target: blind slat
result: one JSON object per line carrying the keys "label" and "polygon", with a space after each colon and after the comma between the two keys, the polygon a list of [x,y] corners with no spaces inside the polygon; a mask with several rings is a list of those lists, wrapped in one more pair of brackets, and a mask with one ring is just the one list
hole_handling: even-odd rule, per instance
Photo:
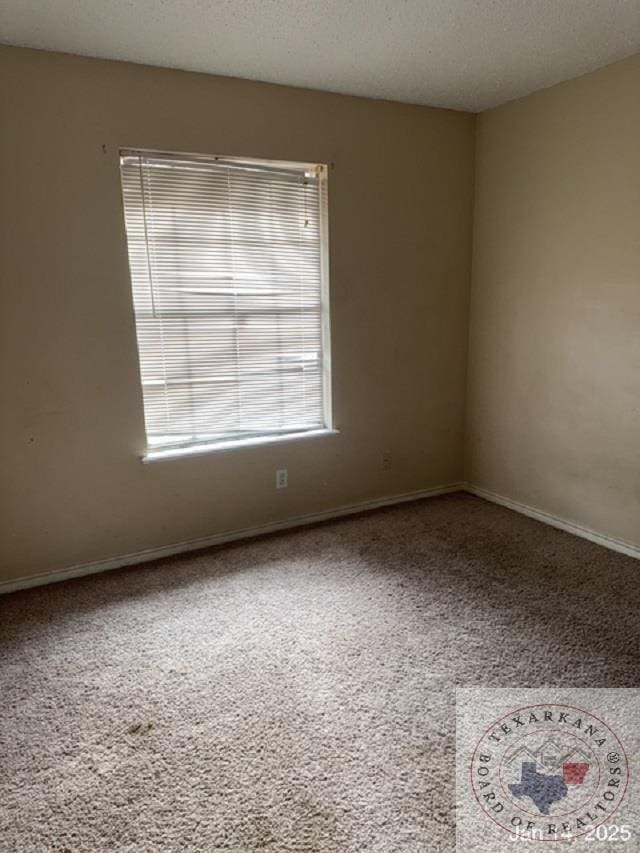
{"label": "blind slat", "polygon": [[121,154],[122,185],[148,448],[162,449],[265,435],[312,430],[328,426],[328,307],[326,273],[326,171],[322,166],[128,151]]}

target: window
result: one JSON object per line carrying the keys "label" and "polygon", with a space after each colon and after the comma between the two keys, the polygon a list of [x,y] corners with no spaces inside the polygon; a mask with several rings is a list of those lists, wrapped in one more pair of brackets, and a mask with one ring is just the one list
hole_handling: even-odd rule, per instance
{"label": "window", "polygon": [[164,455],[168,451],[310,433],[330,428],[330,372],[328,295],[326,166],[318,165],[123,150],[121,166],[125,218],[138,343],[148,455]]}

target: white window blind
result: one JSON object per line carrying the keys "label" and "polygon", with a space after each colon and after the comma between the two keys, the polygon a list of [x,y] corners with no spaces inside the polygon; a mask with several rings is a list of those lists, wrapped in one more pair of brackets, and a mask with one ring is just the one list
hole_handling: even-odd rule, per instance
{"label": "white window blind", "polygon": [[330,427],[326,180],[325,166],[132,151],[122,151],[121,166],[125,218],[134,303],[148,450],[180,448],[318,430]]}

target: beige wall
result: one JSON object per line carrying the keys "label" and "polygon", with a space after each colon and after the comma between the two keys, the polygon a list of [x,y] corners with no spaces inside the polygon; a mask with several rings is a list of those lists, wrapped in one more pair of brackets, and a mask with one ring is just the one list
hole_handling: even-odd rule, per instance
{"label": "beige wall", "polygon": [[[2,490],[0,580],[7,580],[356,502],[461,480],[475,118],[471,115],[104,61],[4,47],[0,48],[2,221],[0,225],[2,289]],[[330,162],[331,271],[335,420],[342,433],[335,437],[141,465],[144,429],[119,182],[118,148],[124,146]],[[275,492],[275,467],[288,467],[290,488]],[[381,453],[392,450],[393,469],[382,471]]]}
{"label": "beige wall", "polygon": [[[3,408],[0,471],[0,582],[354,503],[462,480],[475,118],[459,113],[0,46],[1,291],[0,372]],[[465,475],[475,485],[636,545],[640,542],[640,59],[636,57],[481,115],[478,119]],[[118,148],[123,146],[330,162],[331,271],[335,417],[340,436],[143,464],[144,430],[118,173]],[[276,493],[274,468],[289,468],[290,487]],[[392,470],[382,470],[382,451],[393,453]]]}
{"label": "beige wall", "polygon": [[467,473],[471,483],[630,543],[640,544],[640,55],[481,115],[478,120],[475,217],[468,398]]}

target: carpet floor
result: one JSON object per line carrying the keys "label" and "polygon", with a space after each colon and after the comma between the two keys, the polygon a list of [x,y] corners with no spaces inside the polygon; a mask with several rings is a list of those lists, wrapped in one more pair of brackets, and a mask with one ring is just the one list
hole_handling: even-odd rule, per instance
{"label": "carpet floor", "polygon": [[443,853],[454,849],[455,756],[454,693],[455,686],[635,686],[639,685],[640,573],[638,562],[468,495],[456,494],[2,597],[0,609],[0,850],[27,853],[116,851],[142,853],[260,853]]}

